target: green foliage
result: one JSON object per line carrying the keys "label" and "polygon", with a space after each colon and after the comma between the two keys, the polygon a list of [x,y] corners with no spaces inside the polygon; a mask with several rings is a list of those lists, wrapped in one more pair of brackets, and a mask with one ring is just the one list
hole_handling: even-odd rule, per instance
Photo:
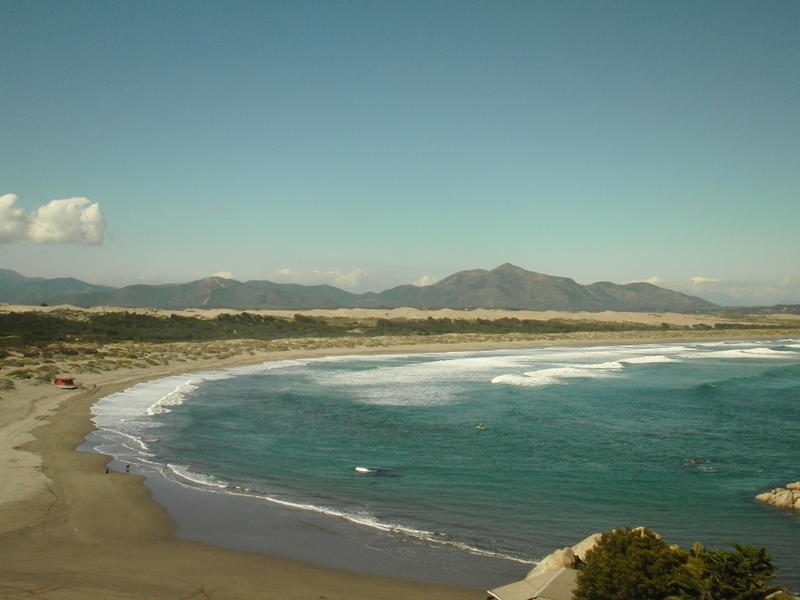
{"label": "green foliage", "polygon": [[782,586],[765,587],[765,583],[773,578],[776,572],[764,548],[757,548],[733,543],[734,551],[728,551],[721,549],[708,549],[696,542],[690,551],[687,562],[677,571],[673,581],[680,589],[673,598],[683,600],[763,600],[771,594],[782,589]]}
{"label": "green foliage", "polygon": [[543,320],[509,318],[491,319],[457,319],[429,317],[425,320],[415,319],[378,319],[372,329],[367,331],[367,335],[438,335],[450,333],[476,333],[491,334],[514,333],[564,333],[594,331],[606,331],[611,332],[649,330],[654,330],[658,327],[640,323],[557,319]]}
{"label": "green foliage", "polygon": [[620,529],[604,533],[594,548],[587,553],[585,563],[579,573],[574,594],[574,600],[765,600],[769,595],[782,590],[782,586],[767,587],[764,585],[776,575],[765,548],[757,548],[733,543],[733,551],[718,549],[708,549],[696,542],[688,553],[675,546],[670,546],[649,529],[634,529]]}
{"label": "green foliage", "polygon": [[0,331],[14,334],[21,344],[36,344],[67,341],[99,342],[130,341],[156,342],[163,341],[200,341],[247,338],[254,339],[273,339],[295,337],[328,337],[345,335],[347,326],[332,324],[323,319],[298,315],[293,319],[247,314],[224,314],[212,319],[174,315],[163,317],[124,312],[82,315],[82,319],[73,319],[62,316],[30,312],[0,314]]}
{"label": "green foliage", "polygon": [[585,564],[579,573],[574,594],[574,600],[660,600],[677,592],[677,587],[673,582],[675,572],[686,560],[686,552],[670,546],[649,529],[634,529],[625,528],[604,533],[594,548],[587,553]]}
{"label": "green foliage", "polygon": [[[448,318],[355,320],[340,318],[326,318],[297,314],[290,318],[254,314],[250,313],[222,314],[213,319],[172,315],[167,317],[126,312],[96,313],[55,313],[16,312],[0,314],[0,344],[8,347],[63,342],[105,343],[119,341],[166,342],[241,339],[268,339],[323,337],[354,337],[457,334],[557,334],[590,332],[652,331],[662,329],[680,329],[665,323],[660,326],[639,323],[561,319],[541,320],[509,318],[491,319],[452,319]],[[752,326],[735,324],[718,328]]]}

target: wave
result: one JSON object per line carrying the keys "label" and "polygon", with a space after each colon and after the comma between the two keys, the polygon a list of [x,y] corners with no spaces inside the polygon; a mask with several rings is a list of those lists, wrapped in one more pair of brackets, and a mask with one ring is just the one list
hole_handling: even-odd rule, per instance
{"label": "wave", "polygon": [[228,486],[213,477],[196,473],[183,466],[168,463],[164,466],[179,477],[198,485],[226,489]]}
{"label": "wave", "polygon": [[321,375],[324,383],[352,387],[368,385],[397,384],[418,384],[433,381],[439,381],[446,376],[448,380],[459,379],[480,379],[478,373],[487,371],[526,365],[530,364],[530,359],[524,356],[500,356],[484,357],[480,356],[437,360],[421,363],[415,363],[395,366],[387,365],[360,371],[346,371]]}
{"label": "wave", "polygon": [[611,376],[614,371],[619,371],[625,367],[619,362],[612,362],[593,365],[566,367],[559,367],[526,372],[521,375],[505,374],[492,378],[490,383],[535,387],[563,383],[566,379],[581,378],[601,378]]}
{"label": "wave", "polygon": [[679,360],[662,355],[656,355],[654,356],[649,356],[633,357],[620,360],[620,362],[627,364],[650,364],[667,363],[680,362]]}
{"label": "wave", "polygon": [[[386,385],[421,385],[445,381],[476,381],[485,380],[487,372],[536,367],[543,364],[564,365],[576,368],[608,368],[571,364],[592,361],[595,366],[619,362],[629,363],[672,362],[664,353],[690,352],[693,348],[680,345],[648,344],[642,345],[585,347],[541,348],[509,351],[442,353],[414,355],[419,358],[437,357],[437,360],[396,365],[383,364],[371,369],[312,374],[319,384],[356,388]],[[615,360],[601,362],[603,358]]]}
{"label": "wave", "polygon": [[565,380],[580,378],[606,378],[614,376],[630,364],[654,364],[680,362],[664,355],[650,355],[648,356],[629,357],[602,363],[579,365],[570,365],[525,372],[521,375],[511,374],[500,375],[491,379],[491,383],[533,387],[565,383]]}
{"label": "wave", "polygon": [[692,352],[679,355],[683,358],[779,358],[792,358],[797,353],[794,351],[780,351],[764,347],[756,347],[754,348],[747,348],[726,350],[705,352]]}
{"label": "wave", "polygon": [[[196,473],[181,465],[168,464],[161,471],[166,478],[182,486],[195,489],[199,487],[213,493],[219,493],[265,501],[292,509],[308,511],[346,520],[356,524],[386,532],[414,538],[427,543],[455,548],[472,554],[509,560],[523,564],[535,564],[535,561],[504,553],[476,547],[454,539],[449,534],[419,529],[400,524],[384,522],[366,512],[349,512],[339,509],[283,499],[238,486],[227,484],[214,477]],[[168,476],[173,473],[177,478]]]}
{"label": "wave", "polygon": [[181,384],[171,392],[161,398],[147,408],[146,413],[151,416],[171,412],[169,407],[176,406],[183,404],[186,399],[190,394],[198,389],[198,384],[201,379],[187,381]]}
{"label": "wave", "polygon": [[[149,450],[148,445],[140,438],[136,436],[123,432],[112,429],[104,429],[108,432],[122,437],[135,443],[138,447],[138,450],[146,454]],[[129,449],[133,450],[137,450],[137,449],[126,445]]]}

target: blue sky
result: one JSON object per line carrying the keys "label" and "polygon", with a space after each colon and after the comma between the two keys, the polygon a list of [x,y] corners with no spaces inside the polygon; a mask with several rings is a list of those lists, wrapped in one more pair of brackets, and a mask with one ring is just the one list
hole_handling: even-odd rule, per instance
{"label": "blue sky", "polygon": [[[4,82],[0,118],[0,215],[0,265],[33,277],[68,275],[99,283],[174,282],[225,272],[235,278],[330,283],[357,290],[435,279],[466,268],[491,268],[508,261],[530,270],[571,277],[580,282],[650,280],[665,286],[738,302],[800,301],[800,3],[771,1],[491,2],[301,2],[117,2],[0,0],[0,81]],[[34,234],[73,219],[75,235]],[[51,205],[52,200],[89,199]]]}

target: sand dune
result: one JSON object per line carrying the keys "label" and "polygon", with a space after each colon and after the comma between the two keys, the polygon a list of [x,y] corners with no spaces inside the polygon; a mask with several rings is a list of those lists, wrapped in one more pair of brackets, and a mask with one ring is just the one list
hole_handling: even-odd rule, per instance
{"label": "sand dune", "polygon": [[436,318],[493,320],[503,318],[542,320],[554,319],[642,323],[652,325],[664,323],[675,326],[710,325],[717,323],[735,323],[800,322],[800,315],[782,314],[753,316],[735,319],[714,314],[700,314],[604,311],[600,312],[536,311],[518,310],[483,309],[464,310],[452,309],[427,310],[412,308],[377,309],[358,309],[268,310],[194,309],[170,310],[146,308],[128,308],[112,306],[101,306],[85,308],[70,305],[38,306],[19,305],[0,303],[0,312],[23,312],[27,311],[50,312],[65,310],[92,313],[126,312],[162,316],[174,315],[213,318],[222,314],[236,314],[247,313],[291,318],[296,313],[319,317],[336,317],[352,319],[419,319]]}

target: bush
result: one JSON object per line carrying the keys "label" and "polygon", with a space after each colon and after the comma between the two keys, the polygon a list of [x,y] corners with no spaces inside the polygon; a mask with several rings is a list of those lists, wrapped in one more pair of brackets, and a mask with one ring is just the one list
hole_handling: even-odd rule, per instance
{"label": "bush", "polygon": [[763,600],[769,595],[781,590],[783,586],[765,587],[765,583],[774,577],[776,572],[765,550],[733,543],[734,551],[718,549],[708,550],[699,543],[695,543],[690,551],[687,562],[678,570],[674,581],[680,589],[674,598],[684,600]]}
{"label": "bush", "polygon": [[782,586],[765,587],[765,583],[776,575],[765,548],[756,548],[733,543],[734,550],[708,549],[696,542],[688,553],[675,546],[670,546],[655,533],[645,528],[615,530],[603,534],[594,548],[587,553],[585,563],[578,575],[574,596],[575,600],[761,600],[782,590]]}
{"label": "bush", "polygon": [[677,592],[679,588],[673,582],[676,571],[687,560],[687,554],[678,548],[670,546],[651,530],[643,528],[633,529],[628,528],[614,530],[603,534],[594,548],[587,552],[585,564],[578,575],[574,596],[574,600],[661,600]]}

